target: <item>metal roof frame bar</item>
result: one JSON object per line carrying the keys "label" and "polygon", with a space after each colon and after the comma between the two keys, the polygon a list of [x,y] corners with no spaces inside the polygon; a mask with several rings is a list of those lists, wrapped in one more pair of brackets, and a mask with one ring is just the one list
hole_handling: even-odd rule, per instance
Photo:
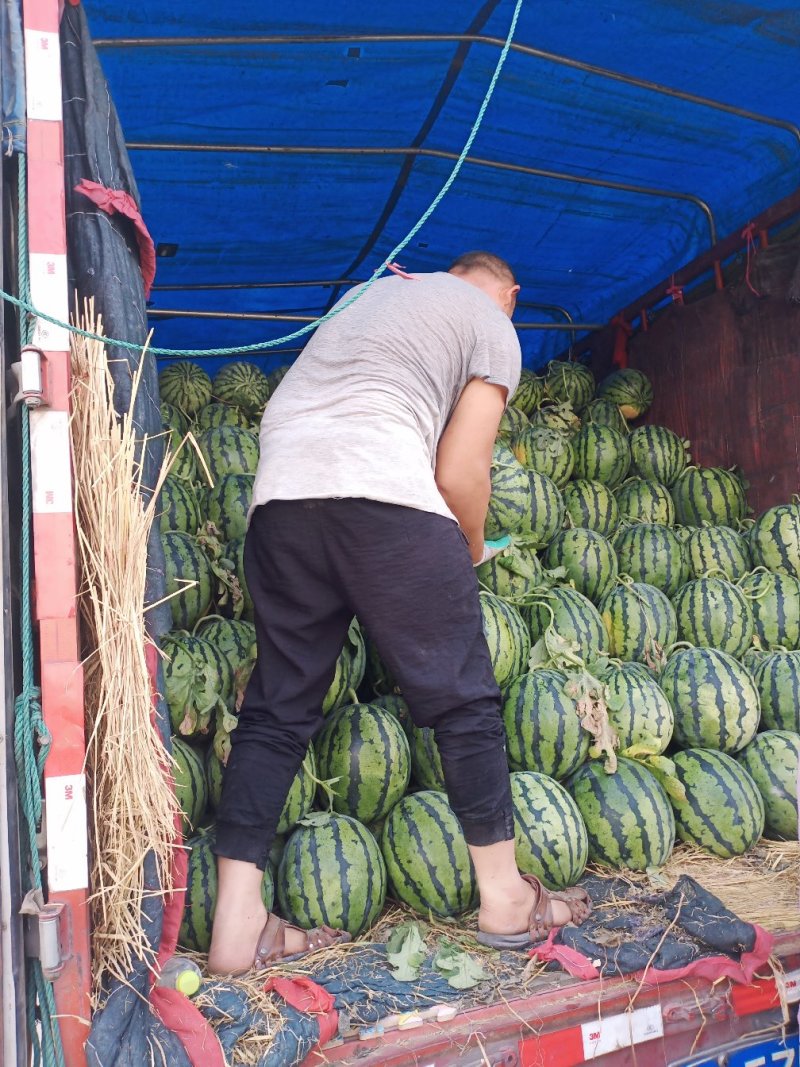
{"label": "metal roof frame bar", "polygon": [[[238,312],[219,310],[203,310],[181,309],[149,308],[147,312],[149,318],[192,318],[237,320],[242,321],[315,322],[319,316],[307,316],[285,313],[255,312]],[[602,328],[605,324],[575,322],[571,319],[566,323],[546,323],[542,322],[528,323],[512,323],[518,329],[552,330],[574,332],[584,330],[593,330]],[[531,305],[541,307],[554,307],[554,305]]]}

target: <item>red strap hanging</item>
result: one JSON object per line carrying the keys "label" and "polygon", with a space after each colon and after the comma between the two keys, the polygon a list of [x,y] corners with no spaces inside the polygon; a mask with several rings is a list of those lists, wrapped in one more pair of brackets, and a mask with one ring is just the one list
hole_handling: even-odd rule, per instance
{"label": "red strap hanging", "polygon": [[684,302],[683,288],[675,284],[675,277],[673,274],[672,279],[672,284],[666,289],[666,295],[671,296],[674,303],[683,306]]}
{"label": "red strap hanging", "polygon": [[124,190],[109,189],[99,183],[84,179],[75,187],[75,191],[84,194],[100,209],[110,215],[118,213],[133,221],[139,251],[140,267],[144,285],[145,298],[149,298],[156,271],[156,257],[154,244],[140,212],[132,196]]}
{"label": "red strap hanging", "polygon": [[267,980],[264,986],[265,992],[275,992],[289,1005],[299,1011],[316,1016],[319,1026],[319,1034],[318,1045],[323,1045],[335,1037],[338,1031],[338,1013],[334,1007],[335,999],[329,992],[309,978],[303,977],[292,978],[272,977]]}
{"label": "red strap hanging", "polygon": [[746,264],[745,279],[747,286],[755,296],[761,297],[762,295],[753,285],[750,279],[751,261],[751,254],[753,260],[755,259],[756,249],[754,238],[756,230],[755,224],[751,222],[743,229],[741,236],[746,242]]}
{"label": "red strap hanging", "polygon": [[632,326],[626,321],[621,313],[613,317],[610,325],[615,327],[614,351],[612,358],[612,364],[619,369],[625,369],[628,365],[628,340],[633,332]]}

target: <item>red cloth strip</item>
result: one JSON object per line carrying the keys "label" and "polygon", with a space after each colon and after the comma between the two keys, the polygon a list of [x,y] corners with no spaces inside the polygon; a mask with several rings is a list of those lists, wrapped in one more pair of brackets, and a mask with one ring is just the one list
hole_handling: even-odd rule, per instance
{"label": "red cloth strip", "polygon": [[303,1013],[316,1015],[319,1026],[318,1046],[322,1046],[338,1034],[338,1013],[334,1007],[335,999],[329,992],[309,978],[302,977],[292,978],[273,977],[266,981],[264,987],[265,992],[275,992],[290,1006]]}
{"label": "red cloth strip", "polygon": [[633,332],[633,328],[624,318],[620,313],[611,319],[611,325],[616,328],[614,343],[614,350],[612,358],[612,364],[619,369],[627,368],[628,364],[628,340]]}
{"label": "red cloth strip", "polygon": [[110,189],[100,184],[84,178],[79,184],[75,186],[75,191],[87,196],[94,204],[109,215],[119,213],[133,222],[139,251],[140,267],[143,279],[145,299],[149,297],[156,271],[156,257],[154,244],[140,212],[131,194],[123,190]]}

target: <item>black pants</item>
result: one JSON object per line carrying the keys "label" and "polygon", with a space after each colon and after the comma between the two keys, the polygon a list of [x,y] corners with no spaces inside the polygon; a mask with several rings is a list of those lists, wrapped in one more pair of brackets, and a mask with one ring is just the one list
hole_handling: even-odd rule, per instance
{"label": "black pants", "polygon": [[323,724],[321,704],[330,685],[351,618],[357,615],[401,689],[416,725],[433,727],[441,756],[449,800],[471,845],[486,845],[513,838],[513,815],[499,694],[482,628],[477,584],[463,535],[453,521],[427,512],[360,499],[273,501],[255,510],[245,542],[245,575],[255,607],[258,656],[232,740],[217,823],[216,855],[250,862],[263,870],[287,793],[311,740]]}

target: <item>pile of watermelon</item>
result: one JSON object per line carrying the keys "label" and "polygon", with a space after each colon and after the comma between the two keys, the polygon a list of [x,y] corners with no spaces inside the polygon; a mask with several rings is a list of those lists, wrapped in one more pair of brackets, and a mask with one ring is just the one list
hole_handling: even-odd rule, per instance
{"label": "pile of watermelon", "polygon": [[[666,863],[677,837],[725,858],[748,851],[762,835],[789,839],[797,835],[796,781],[800,751],[800,506],[790,502],[748,519],[745,483],[737,471],[691,465],[687,444],[667,427],[635,424],[653,402],[650,382],[634,368],[615,371],[598,385],[582,364],[554,361],[541,377],[526,371],[501,424],[494,452],[487,538],[511,534],[511,548],[477,570],[484,628],[502,697],[519,867],[555,889],[576,883],[589,859],[612,867],[642,870]],[[354,619],[323,708],[326,718],[287,799],[264,881],[264,901],[301,926],[323,922],[360,934],[374,922],[388,894],[423,915],[456,916],[476,905],[476,883],[466,843],[446,796],[441,762],[432,730],[415,728],[401,692]],[[236,713],[256,655],[252,608],[241,567],[249,492],[258,456],[257,421],[285,369],[266,376],[249,364],[229,364],[212,380],[194,363],[176,363],[161,372],[164,425],[177,444],[191,430],[202,458],[184,445],[163,492],[161,520],[175,630],[167,642],[166,686],[175,737],[176,777],[191,851],[183,945],[207,950],[215,901],[213,822]]]}

